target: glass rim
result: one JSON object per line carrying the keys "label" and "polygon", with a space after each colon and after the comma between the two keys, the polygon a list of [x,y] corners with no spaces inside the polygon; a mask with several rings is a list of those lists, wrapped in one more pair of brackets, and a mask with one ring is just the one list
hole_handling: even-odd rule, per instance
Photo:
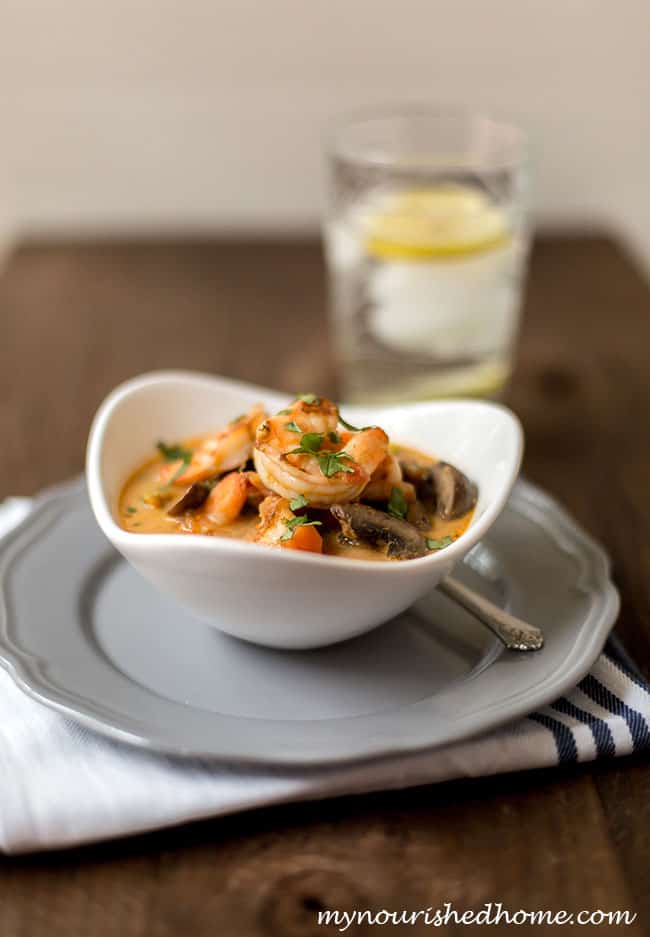
{"label": "glass rim", "polygon": [[372,152],[358,144],[354,145],[344,139],[345,134],[369,126],[392,122],[426,120],[431,122],[456,121],[460,124],[482,124],[510,138],[507,145],[513,149],[513,155],[490,159],[490,168],[496,170],[515,169],[526,165],[529,157],[529,137],[523,129],[508,119],[484,111],[454,106],[407,105],[401,106],[351,111],[331,123],[325,134],[324,143],[325,154],[328,158],[343,160],[351,164],[362,165],[380,169],[425,170],[429,168],[440,170],[458,168],[458,162],[450,159],[446,162],[433,159],[409,159],[395,154]]}

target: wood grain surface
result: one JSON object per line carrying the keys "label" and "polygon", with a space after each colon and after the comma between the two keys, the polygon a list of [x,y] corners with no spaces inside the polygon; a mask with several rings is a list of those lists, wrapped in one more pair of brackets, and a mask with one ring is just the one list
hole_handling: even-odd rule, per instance
{"label": "wood grain surface", "polygon": [[[423,909],[450,901],[463,910],[497,900],[512,909],[630,909],[639,916],[625,934],[647,934],[650,923],[650,773],[645,757],[626,760],[270,809],[64,853],[0,859],[0,937],[299,937],[337,931],[316,926],[316,912],[321,907]],[[81,470],[89,421],[101,398],[118,382],[141,371],[171,366],[203,369],[287,389],[331,390],[333,378],[327,355],[323,266],[316,242],[223,243],[207,242],[29,245],[15,253],[0,281],[0,495],[31,493]],[[517,370],[507,399],[523,420],[527,434],[526,475],[553,491],[610,551],[623,604],[618,632],[650,677],[650,296],[646,282],[620,247],[605,236],[540,237],[534,249]],[[433,932],[423,925],[401,928],[412,936]],[[347,934],[381,933],[364,925]]]}

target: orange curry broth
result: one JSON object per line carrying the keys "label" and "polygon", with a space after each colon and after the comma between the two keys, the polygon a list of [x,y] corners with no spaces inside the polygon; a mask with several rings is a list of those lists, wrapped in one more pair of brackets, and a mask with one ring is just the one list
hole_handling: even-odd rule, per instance
{"label": "orange curry broth", "polygon": [[[259,516],[257,508],[247,506],[236,520],[216,528],[203,520],[200,508],[177,517],[167,515],[168,508],[178,500],[187,488],[187,484],[162,485],[158,476],[166,461],[160,454],[148,460],[133,473],[124,486],[119,500],[117,520],[122,528],[132,533],[160,533],[183,534],[201,533],[210,536],[218,536],[254,542],[256,538]],[[338,525],[329,529],[324,526],[318,529],[323,537],[323,554],[375,561],[390,561],[381,549],[365,544],[353,545],[342,541],[338,536],[339,530]],[[437,540],[447,537],[456,539],[468,528],[474,510],[454,520],[444,521],[428,510],[432,523],[430,529],[423,532],[424,536]],[[391,445],[391,453],[411,456],[424,464],[435,464],[434,458],[411,447]],[[189,449],[197,447],[204,437],[200,436],[185,441],[180,445]]]}

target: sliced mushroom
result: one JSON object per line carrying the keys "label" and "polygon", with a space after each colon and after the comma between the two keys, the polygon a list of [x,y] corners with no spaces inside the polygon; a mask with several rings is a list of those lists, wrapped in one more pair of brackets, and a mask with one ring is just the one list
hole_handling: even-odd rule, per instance
{"label": "sliced mushroom", "polygon": [[443,520],[451,520],[463,516],[475,506],[477,499],[477,488],[463,473],[451,464],[443,462],[439,462],[432,467],[431,471],[436,493],[436,512]]}
{"label": "sliced mushroom", "polygon": [[465,514],[475,506],[477,498],[477,488],[461,471],[451,464],[442,461],[435,464],[418,463],[415,459],[404,457],[399,460],[404,478],[415,486],[420,498],[433,500],[437,515],[445,520],[455,519]]}
{"label": "sliced mushroom", "polygon": [[409,504],[406,515],[406,520],[419,530],[429,530],[431,526],[431,522],[424,506],[421,501],[415,500]]}
{"label": "sliced mushroom", "polygon": [[433,464],[421,463],[412,458],[400,456],[398,459],[403,478],[414,486],[420,498],[432,499],[435,500],[435,488],[432,470]]}
{"label": "sliced mushroom", "polygon": [[399,455],[398,461],[402,470],[403,477],[417,487],[431,482],[431,473],[432,465],[419,462],[415,459]]}
{"label": "sliced mushroom", "polygon": [[212,486],[208,483],[201,481],[192,484],[186,489],[184,493],[167,511],[168,515],[174,517],[179,516],[187,511],[196,509],[202,505],[210,493]]}
{"label": "sliced mushroom", "polygon": [[412,524],[369,506],[358,503],[332,505],[330,509],[332,515],[339,521],[343,535],[349,542],[365,541],[374,545],[388,544],[387,555],[392,558],[407,559],[423,556],[427,552],[425,538]]}

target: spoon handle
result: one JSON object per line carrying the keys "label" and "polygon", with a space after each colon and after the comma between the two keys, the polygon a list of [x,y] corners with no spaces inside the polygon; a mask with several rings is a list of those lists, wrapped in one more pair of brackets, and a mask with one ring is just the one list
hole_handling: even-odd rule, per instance
{"label": "spoon handle", "polygon": [[507,649],[525,652],[542,649],[544,642],[544,636],[542,630],[510,614],[451,576],[447,576],[439,583],[438,588],[447,596],[467,610],[485,625],[500,639]]}

